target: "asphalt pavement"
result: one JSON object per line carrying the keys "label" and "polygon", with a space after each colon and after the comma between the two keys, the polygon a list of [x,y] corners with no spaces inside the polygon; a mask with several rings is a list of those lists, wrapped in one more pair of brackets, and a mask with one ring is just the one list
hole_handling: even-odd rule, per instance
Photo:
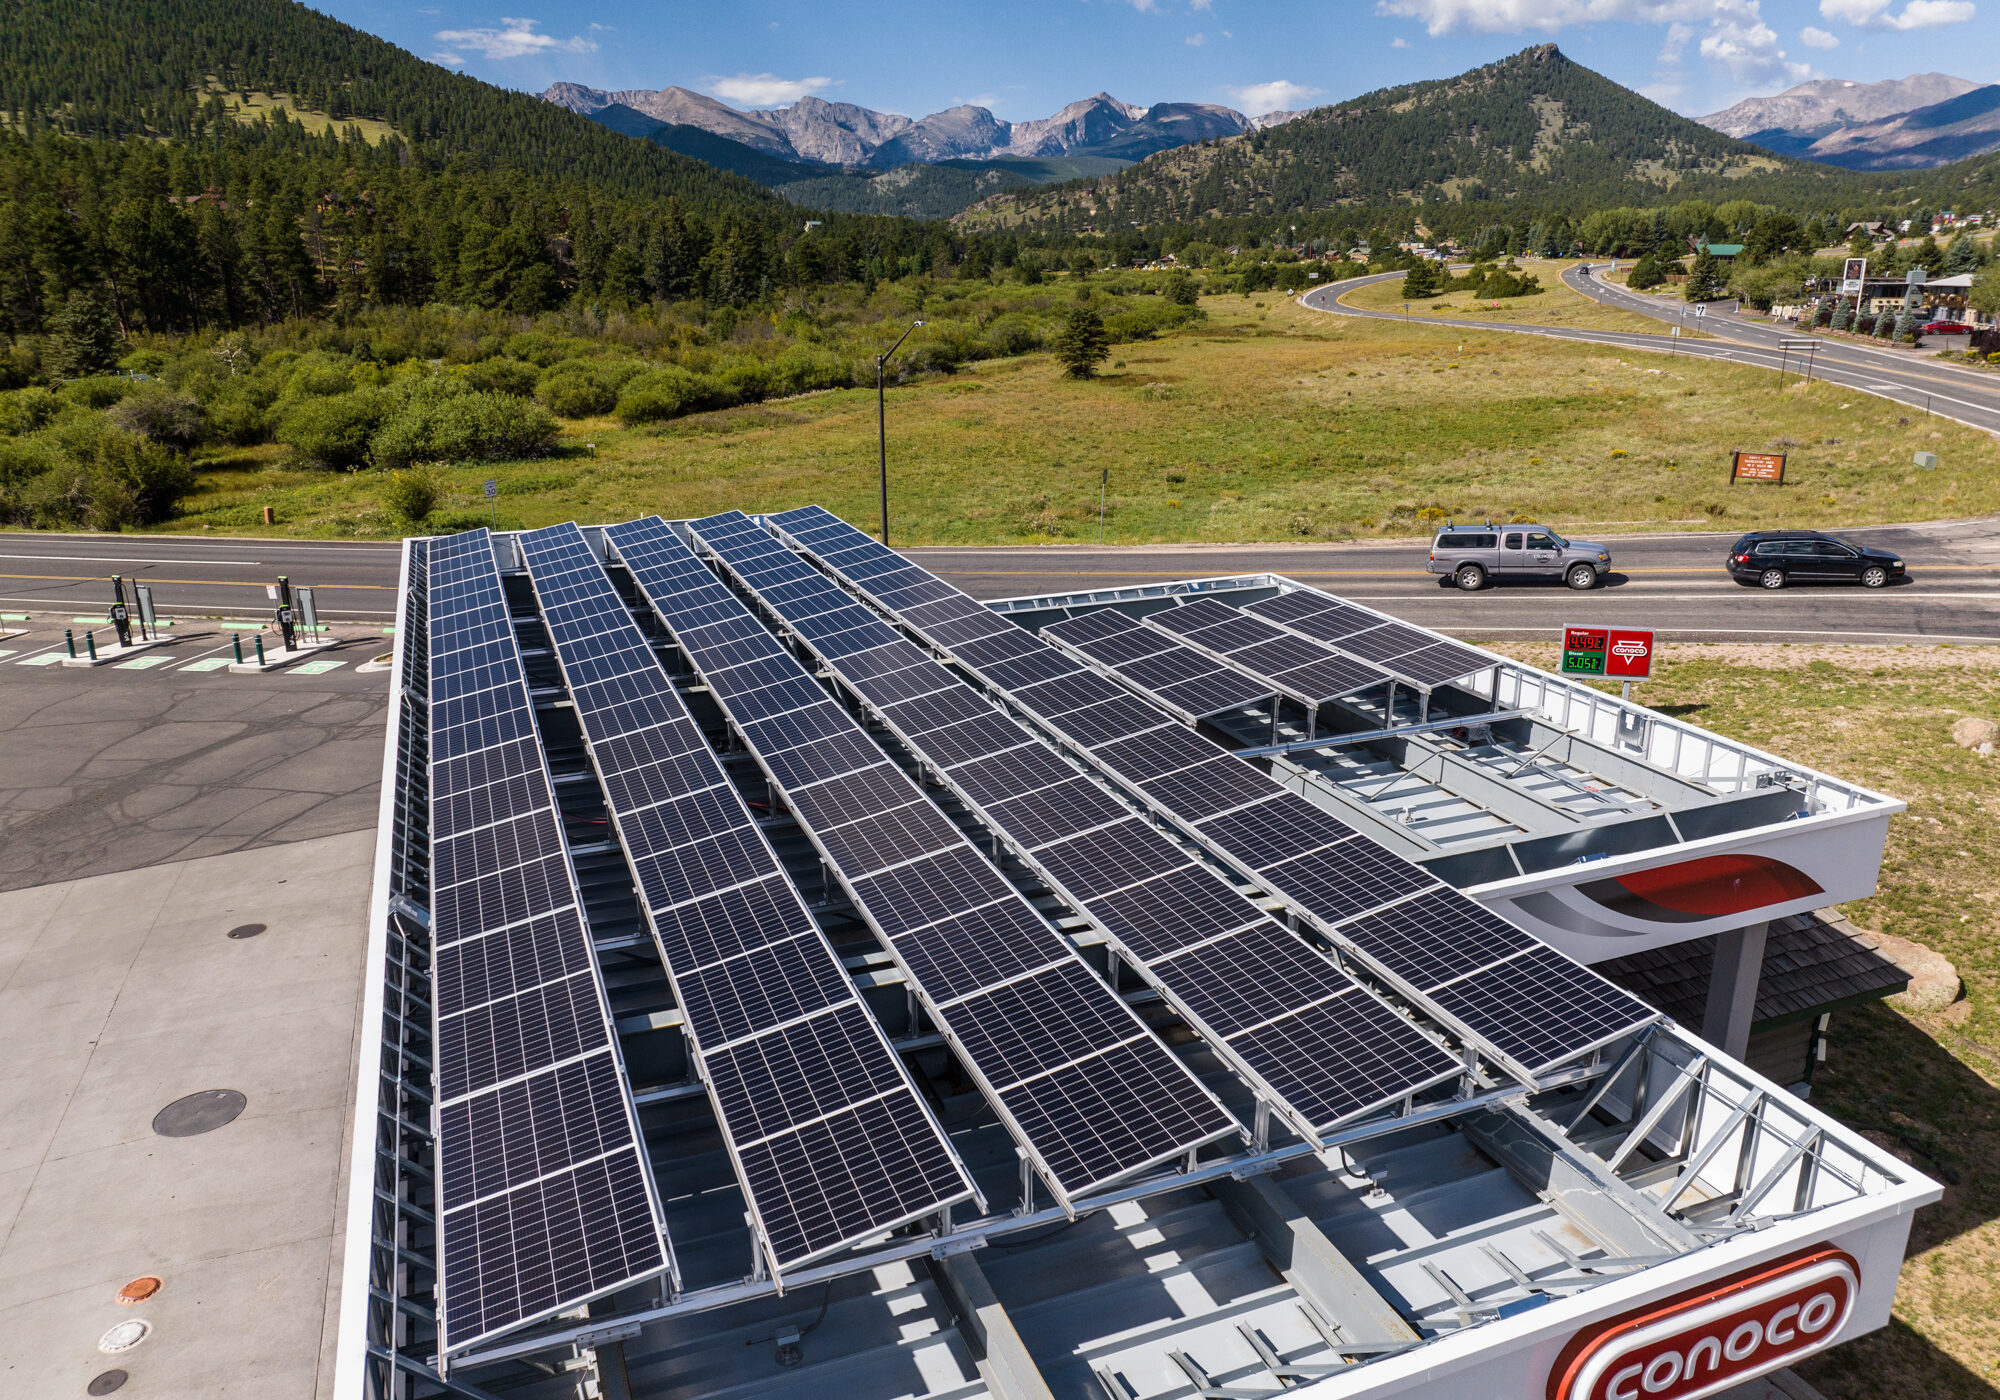
{"label": "asphalt pavement", "polygon": [[[937,547],[910,549],[909,555],[980,598],[993,599],[1230,574],[1278,572],[1439,630],[1469,637],[1518,638],[1553,633],[1566,622],[1583,620],[1655,627],[1682,639],[1895,642],[2000,642],[2000,519],[1863,528],[1842,534],[1894,550],[1910,563],[1909,581],[1874,592],[1851,586],[1799,586],[1776,592],[1740,587],[1723,574],[1722,557],[1734,533],[1607,536],[1615,567],[1606,587],[1583,595],[1549,583],[1506,585],[1470,595],[1442,587],[1425,569],[1425,541],[1272,545]],[[9,578],[0,612],[36,612],[38,628],[104,612],[110,572],[152,582],[161,611],[168,616],[268,616],[264,585],[284,573],[295,584],[316,584],[326,617],[375,625],[393,617],[399,555],[396,544],[201,538],[0,533],[0,555]]]}
{"label": "asphalt pavement", "polygon": [[[1804,331],[1737,309],[1734,303],[1710,303],[1698,318],[1686,303],[1638,294],[1572,267],[1562,275],[1566,285],[1608,306],[1703,331],[1713,339],[1676,338],[1657,334],[1491,322],[1426,314],[1420,324],[1540,336],[1659,353],[1720,360],[1802,375],[1809,369],[1815,378],[2000,434],[2000,375],[1941,362],[1925,351],[1877,348]],[[1340,299],[1358,288],[1404,276],[1399,272],[1339,282],[1304,294],[1299,301],[1311,310],[1369,319],[1404,320],[1399,313],[1355,308]],[[1780,344],[1788,340],[1815,344],[1810,356]]]}

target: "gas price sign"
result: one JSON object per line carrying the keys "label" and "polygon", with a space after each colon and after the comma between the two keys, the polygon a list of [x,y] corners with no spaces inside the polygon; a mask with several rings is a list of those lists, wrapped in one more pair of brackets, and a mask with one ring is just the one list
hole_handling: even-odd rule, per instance
{"label": "gas price sign", "polygon": [[1654,651],[1654,632],[1649,629],[1612,628],[1572,625],[1564,628],[1563,649],[1560,670],[1562,674],[1625,680],[1649,679]]}

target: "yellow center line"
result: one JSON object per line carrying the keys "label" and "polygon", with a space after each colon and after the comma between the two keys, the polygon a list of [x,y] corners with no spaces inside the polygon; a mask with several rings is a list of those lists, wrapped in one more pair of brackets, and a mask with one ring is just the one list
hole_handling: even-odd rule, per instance
{"label": "yellow center line", "polygon": [[[200,580],[173,579],[144,575],[136,578],[137,582],[204,587],[221,586],[264,588],[267,584],[260,582],[233,581],[208,579]],[[81,576],[4,573],[0,578],[52,581],[104,582],[109,575],[99,574]],[[317,591],[351,590],[395,591],[395,585],[343,584],[323,584],[315,586]]]}

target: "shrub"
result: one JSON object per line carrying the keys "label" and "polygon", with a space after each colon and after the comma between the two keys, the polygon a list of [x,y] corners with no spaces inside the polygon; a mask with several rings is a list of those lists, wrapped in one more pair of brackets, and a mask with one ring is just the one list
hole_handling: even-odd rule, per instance
{"label": "shrub", "polygon": [[111,408],[105,416],[115,425],[184,455],[203,443],[208,433],[207,415],[193,396],[168,390],[152,389],[130,395]]}
{"label": "shrub", "polygon": [[446,484],[441,472],[429,463],[418,463],[405,470],[392,473],[384,491],[384,502],[396,517],[412,528],[420,528],[437,507],[445,492]]}
{"label": "shrub", "polygon": [[642,373],[626,383],[614,409],[621,421],[631,424],[663,421],[721,405],[723,390],[716,381],[678,366],[666,365]]}
{"label": "shrub", "polygon": [[10,460],[0,464],[0,490],[14,497],[13,511],[25,523],[48,527],[81,525],[93,530],[116,531],[128,525],[154,523],[169,518],[194,483],[193,468],[166,448],[95,417],[78,417],[11,445]]}
{"label": "shrub", "polygon": [[0,434],[12,436],[37,431],[54,419],[64,406],[64,401],[50,390],[36,385],[0,394]]}
{"label": "shrub", "polygon": [[1855,333],[1861,335],[1870,335],[1875,331],[1876,317],[1871,314],[1865,314],[1856,318],[1853,327]]}
{"label": "shrub", "polygon": [[270,428],[264,404],[249,390],[232,387],[211,399],[205,407],[214,439],[235,445],[246,446],[265,441],[270,435]]}
{"label": "shrub", "polygon": [[92,410],[102,410],[118,402],[136,389],[135,382],[117,375],[104,375],[71,380],[63,385],[59,392],[65,401]]}
{"label": "shrub", "polygon": [[609,412],[617,402],[617,390],[591,367],[579,362],[565,362],[545,372],[534,386],[534,398],[544,407],[561,417],[574,419],[596,416]]}
{"label": "shrub", "polygon": [[368,461],[370,440],[388,412],[388,405],[378,391],[363,391],[300,400],[282,412],[274,437],[292,449],[305,465],[324,470],[354,470]]}
{"label": "shrub", "polygon": [[1042,338],[1038,328],[1025,316],[1019,313],[1008,313],[997,318],[985,328],[985,341],[991,353],[997,356],[1015,356],[1032,352],[1041,346]]}
{"label": "shrub", "polygon": [[804,344],[794,344],[781,353],[768,367],[772,394],[793,394],[849,386],[853,381],[852,371],[845,357],[824,347]]}
{"label": "shrub", "polygon": [[554,448],[559,431],[555,418],[537,403],[507,395],[459,390],[433,380],[415,387],[374,433],[369,451],[377,468],[403,469],[420,460],[481,461],[544,456]]}
{"label": "shrub", "polygon": [[463,373],[463,383],[475,390],[526,397],[535,393],[541,373],[532,363],[510,358],[492,358],[467,366]]}
{"label": "shrub", "polygon": [[714,376],[721,385],[728,402],[758,402],[769,395],[769,375],[764,362],[751,359],[736,359],[723,366]]}

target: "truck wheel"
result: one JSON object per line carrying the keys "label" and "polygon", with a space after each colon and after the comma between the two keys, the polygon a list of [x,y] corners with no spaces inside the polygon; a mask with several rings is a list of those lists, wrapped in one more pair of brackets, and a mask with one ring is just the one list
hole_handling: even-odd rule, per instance
{"label": "truck wheel", "polygon": [[1565,580],[1568,586],[1574,591],[1588,591],[1597,585],[1598,577],[1594,568],[1588,564],[1579,563],[1570,567]]}
{"label": "truck wheel", "polygon": [[1480,565],[1473,563],[1461,564],[1455,572],[1455,582],[1460,589],[1469,592],[1479,590],[1485,585],[1486,572]]}

